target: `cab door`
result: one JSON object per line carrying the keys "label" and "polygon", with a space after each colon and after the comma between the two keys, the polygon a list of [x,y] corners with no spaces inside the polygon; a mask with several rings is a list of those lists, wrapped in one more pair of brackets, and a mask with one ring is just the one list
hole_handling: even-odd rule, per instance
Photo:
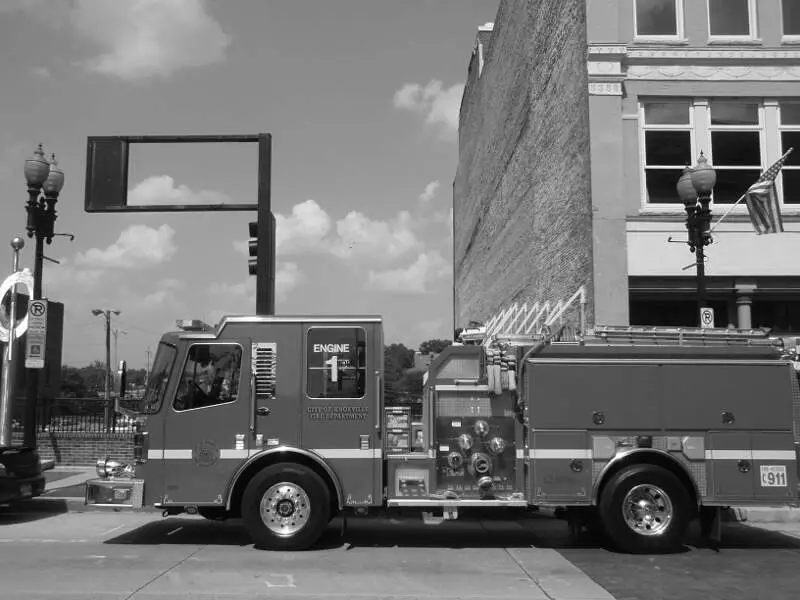
{"label": "cab door", "polygon": [[302,430],[302,444],[322,456],[335,472],[342,486],[345,506],[373,506],[381,504],[382,498],[380,481],[382,458],[379,424],[382,386],[381,381],[383,356],[380,324],[368,323],[332,323],[308,324],[304,326],[304,360]]}
{"label": "cab door", "polygon": [[163,460],[165,481],[166,504],[221,504],[232,473],[248,455],[251,443],[249,431],[252,404],[250,376],[251,339],[218,340],[199,339],[189,342],[182,363],[178,362],[179,376],[165,413],[164,450]]}

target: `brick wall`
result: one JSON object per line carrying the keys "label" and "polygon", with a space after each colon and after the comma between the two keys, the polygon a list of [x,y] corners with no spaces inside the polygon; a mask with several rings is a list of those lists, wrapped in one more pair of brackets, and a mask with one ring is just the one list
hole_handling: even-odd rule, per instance
{"label": "brick wall", "polygon": [[[68,466],[94,466],[97,459],[107,456],[113,459],[129,462],[133,462],[133,441],[132,434],[121,434],[89,433],[40,433],[37,438],[37,445],[40,456],[43,460],[55,460],[57,465]],[[12,442],[22,444],[22,433],[15,433]]]}
{"label": "brick wall", "polygon": [[586,64],[586,33],[585,0],[502,0],[484,57],[483,75],[476,77],[477,61],[473,59],[461,108],[459,132],[459,163],[454,184],[454,267],[456,324],[463,327],[470,320],[482,321],[498,309],[516,300],[568,298],[581,285],[587,285],[589,300],[587,319],[592,323],[592,217],[590,188],[588,87]]}

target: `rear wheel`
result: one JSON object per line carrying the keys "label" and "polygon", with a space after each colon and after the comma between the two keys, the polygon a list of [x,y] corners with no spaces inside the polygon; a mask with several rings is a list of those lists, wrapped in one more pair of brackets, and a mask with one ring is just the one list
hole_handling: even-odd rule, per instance
{"label": "rear wheel", "polygon": [[683,483],[667,469],[653,465],[633,465],[615,474],[605,487],[600,498],[599,511],[605,532],[612,543],[622,551],[634,553],[657,553],[674,551],[680,548],[691,517],[692,508],[690,497]]}
{"label": "rear wheel", "polygon": [[242,516],[249,533],[256,546],[267,549],[296,550],[305,550],[317,542],[330,521],[330,496],[326,484],[316,473],[304,466],[290,463],[281,463],[268,467],[254,476],[245,489],[242,502]]}

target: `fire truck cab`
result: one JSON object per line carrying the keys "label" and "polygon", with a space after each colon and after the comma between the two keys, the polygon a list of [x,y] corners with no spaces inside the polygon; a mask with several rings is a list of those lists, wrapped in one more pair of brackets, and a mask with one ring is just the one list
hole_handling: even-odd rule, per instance
{"label": "fire truck cab", "polygon": [[458,518],[459,511],[552,508],[587,525],[596,524],[618,548],[628,551],[664,551],[678,546],[691,519],[701,517],[705,528],[719,521],[719,508],[734,505],[798,505],[798,445],[800,441],[800,389],[792,363],[774,339],[759,331],[595,327],[582,336],[567,340],[560,332],[521,339],[491,339],[449,347],[429,366],[424,378],[422,427],[413,432],[406,416],[383,405],[383,325],[380,317],[226,316],[214,329],[194,322],[162,337],[154,360],[135,435],[135,465],[102,458],[97,465],[99,477],[87,483],[86,503],[113,507],[154,505],[168,514],[198,513],[210,519],[241,518],[257,546],[274,549],[303,549],[315,544],[334,515],[362,515],[380,508],[441,514],[446,519]]}

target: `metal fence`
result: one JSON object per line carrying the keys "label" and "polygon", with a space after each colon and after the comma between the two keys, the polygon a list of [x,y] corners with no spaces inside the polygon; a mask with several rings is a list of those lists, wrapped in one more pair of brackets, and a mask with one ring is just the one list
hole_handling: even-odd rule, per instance
{"label": "metal fence", "polygon": [[[106,427],[105,416],[106,402],[104,398],[40,398],[37,403],[36,412],[36,431],[42,433],[79,433],[83,432],[94,433],[127,433],[134,431],[132,418],[117,414],[113,415],[110,429]],[[15,403],[12,413],[13,429],[21,431],[23,426],[24,418],[24,399],[19,398]],[[131,410],[138,410],[140,400],[135,398],[125,398],[120,403],[122,407]]]}

